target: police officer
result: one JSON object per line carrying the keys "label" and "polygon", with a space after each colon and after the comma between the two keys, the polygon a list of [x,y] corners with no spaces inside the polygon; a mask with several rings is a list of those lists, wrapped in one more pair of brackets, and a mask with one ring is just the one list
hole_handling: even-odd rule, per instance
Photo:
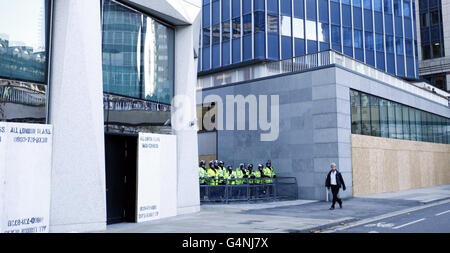
{"label": "police officer", "polygon": [[266,164],[266,166],[263,171],[265,176],[268,176],[268,179],[264,179],[266,180],[266,183],[273,183],[273,178],[276,178],[276,174],[275,171],[271,165],[271,161],[269,159]]}
{"label": "police officer", "polygon": [[235,173],[236,177],[237,181],[236,179],[236,184],[240,184],[239,185],[244,183],[244,180],[243,180],[245,172],[245,167],[243,163],[242,162],[238,168],[236,168]]}
{"label": "police officer", "polygon": [[211,185],[217,185],[216,180],[215,180],[217,177],[216,172],[214,168],[214,163],[215,162],[211,161],[209,163],[209,169],[207,171],[208,184]]}
{"label": "police officer", "polygon": [[256,180],[255,180],[257,184],[262,184],[263,179],[260,179],[265,177],[265,176],[263,172],[263,166],[262,164],[258,164],[258,170],[254,172],[254,173]]}
{"label": "police officer", "polygon": [[[225,179],[225,174],[227,171],[227,170],[224,165],[224,162],[223,161],[219,161],[218,164],[218,169],[222,171],[220,172],[221,174],[223,179]],[[224,180],[219,180],[219,184],[224,184],[227,182]]]}
{"label": "police officer", "polygon": [[205,169],[206,163],[204,160],[201,160],[199,166],[199,181],[201,185],[205,185],[205,179],[207,176],[206,167]]}
{"label": "police officer", "polygon": [[227,169],[224,174],[224,179],[226,180],[226,184],[230,184],[235,185],[236,183],[235,178],[236,180],[236,173],[233,169],[231,165],[230,164],[227,168]]}
{"label": "police officer", "polygon": [[247,172],[246,170],[246,175],[248,179],[248,183],[250,184],[254,184],[255,182],[254,177],[255,179],[255,175],[253,173],[253,164],[249,164],[248,167]]}

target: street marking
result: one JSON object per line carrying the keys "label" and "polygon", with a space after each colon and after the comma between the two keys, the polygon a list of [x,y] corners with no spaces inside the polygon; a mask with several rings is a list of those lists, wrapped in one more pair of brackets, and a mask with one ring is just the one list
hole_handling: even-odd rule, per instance
{"label": "street marking", "polygon": [[448,210],[443,212],[442,212],[435,215],[435,216],[439,216],[443,214],[448,213],[450,212],[450,210]]}
{"label": "street marking", "polygon": [[417,223],[421,221],[425,220],[425,218],[424,218],[408,223],[395,227],[391,228],[394,229],[398,229],[412,224]]}
{"label": "street marking", "polygon": [[325,230],[321,231],[321,233],[332,233],[343,230],[347,229],[366,224],[372,222],[396,216],[410,212],[412,212],[428,208],[439,205],[450,203],[450,200],[447,199],[445,200],[430,204],[426,204],[422,206],[414,207],[402,210],[397,211],[392,213],[385,214],[378,216],[366,219],[349,224],[346,224],[346,226],[335,226]]}
{"label": "street marking", "polygon": [[379,222],[380,223],[375,223],[364,225],[364,227],[374,227],[389,228],[394,226],[395,225],[391,223]]}

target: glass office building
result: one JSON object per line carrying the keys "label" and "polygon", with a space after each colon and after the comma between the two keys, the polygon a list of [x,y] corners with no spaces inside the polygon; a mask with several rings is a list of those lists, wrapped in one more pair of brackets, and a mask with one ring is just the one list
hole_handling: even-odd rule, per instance
{"label": "glass office building", "polygon": [[203,0],[202,19],[202,28],[200,42],[200,50],[199,73],[208,73],[238,66],[242,64],[260,61],[280,60],[331,49],[349,56],[383,71],[400,77],[411,78],[418,78],[416,19],[414,14],[416,6],[414,1],[406,0]]}

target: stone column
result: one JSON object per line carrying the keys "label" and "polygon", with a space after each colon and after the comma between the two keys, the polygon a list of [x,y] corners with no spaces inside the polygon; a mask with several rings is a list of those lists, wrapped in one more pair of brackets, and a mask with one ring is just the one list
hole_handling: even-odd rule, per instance
{"label": "stone column", "polygon": [[104,147],[103,110],[101,26],[99,1],[85,0],[54,0],[50,88],[50,122],[54,128],[51,189],[50,232],[61,232],[101,230],[106,228],[105,160]]}

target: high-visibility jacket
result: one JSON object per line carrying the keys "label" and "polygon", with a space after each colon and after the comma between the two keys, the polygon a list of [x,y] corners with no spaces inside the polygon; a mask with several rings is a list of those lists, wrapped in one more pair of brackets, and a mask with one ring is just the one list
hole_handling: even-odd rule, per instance
{"label": "high-visibility jacket", "polygon": [[244,182],[244,178],[243,180],[244,173],[240,168],[239,166],[238,168],[236,168],[235,172],[235,176],[237,180],[236,179],[236,184],[243,184]]}
{"label": "high-visibility jacket", "polygon": [[224,179],[227,180],[226,183],[229,184],[235,185],[236,184],[236,180],[233,179],[236,179],[236,172],[234,171],[229,172],[228,170],[226,171],[225,171],[224,175]]}
{"label": "high-visibility jacket", "polygon": [[199,167],[199,178],[200,184],[204,184],[205,182],[205,178],[207,177],[207,173],[205,169],[203,167]]}
{"label": "high-visibility jacket", "polygon": [[218,176],[218,175],[214,169],[210,168],[207,171],[207,178],[209,179],[208,182],[209,185],[217,185],[218,181],[217,182]]}
{"label": "high-visibility jacket", "polygon": [[276,174],[273,168],[271,167],[265,167],[263,170],[264,175],[269,176],[269,178],[266,178],[265,181],[267,183],[272,183],[273,181],[274,176],[276,176]]}
{"label": "high-visibility jacket", "polygon": [[227,171],[225,167],[221,167],[219,166],[217,170],[218,175],[219,179],[219,183],[223,183],[224,181],[226,171]]}
{"label": "high-visibility jacket", "polygon": [[261,172],[258,170],[254,171],[253,170],[252,174],[255,178],[253,182],[251,183],[256,184],[254,183],[258,184],[261,184],[262,182],[261,176]]}

